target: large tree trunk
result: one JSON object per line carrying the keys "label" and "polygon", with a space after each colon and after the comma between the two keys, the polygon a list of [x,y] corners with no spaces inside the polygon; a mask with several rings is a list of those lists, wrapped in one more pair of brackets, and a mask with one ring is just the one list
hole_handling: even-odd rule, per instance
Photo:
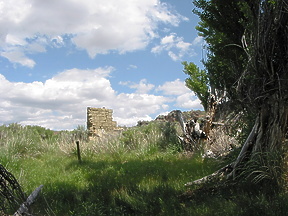
{"label": "large tree trunk", "polygon": [[[285,141],[285,137],[287,133],[287,127],[288,109],[287,102],[274,95],[273,94],[261,108],[257,117],[253,128],[242,148],[242,149],[238,157],[233,166],[233,176],[237,175],[237,170],[241,169],[241,164],[243,164],[250,160],[256,154],[266,153],[277,154],[283,152],[283,144]],[[264,161],[265,159],[263,156],[262,158]]]}
{"label": "large tree trunk", "polygon": [[[283,149],[287,130],[288,100],[288,93],[287,82],[288,74],[287,70],[288,66],[287,62],[288,40],[287,32],[288,16],[288,6],[286,0],[280,0],[273,3],[270,1],[257,1],[257,8],[250,4],[254,16],[253,23],[254,28],[246,31],[243,36],[245,38],[250,38],[249,44],[249,48],[243,44],[243,48],[247,51],[249,58],[246,69],[242,75],[243,80],[238,82],[238,86],[243,91],[239,91],[239,95],[244,99],[248,98],[251,105],[258,108],[258,114],[255,124],[234,165],[234,177],[237,172],[237,168],[241,167],[241,163],[244,164],[252,160],[255,155],[261,155],[260,159],[264,164],[269,162],[265,154],[276,155],[281,153]],[[281,156],[276,159],[281,163]]]}
{"label": "large tree trunk", "polygon": [[[260,109],[254,125],[241,150],[236,160],[232,163],[222,168],[210,175],[186,184],[186,186],[190,186],[196,184],[202,183],[218,176],[226,176],[229,178],[233,177],[234,179],[240,175],[244,171],[246,172],[245,176],[253,174],[242,168],[254,162],[256,156],[260,156],[262,165],[264,166],[271,163],[271,157],[266,157],[268,153],[268,155],[276,156],[278,157],[273,159],[272,163],[276,162],[275,166],[281,165],[282,161],[285,151],[287,151],[287,147],[283,145],[286,140],[288,125],[288,106],[285,100],[278,99],[277,95],[273,95],[268,99],[266,101]],[[256,173],[252,170],[249,171]]]}
{"label": "large tree trunk", "polygon": [[[243,49],[247,54],[247,62],[240,62],[240,67],[235,67],[237,73],[235,73],[239,79],[235,80],[238,99],[246,109],[248,113],[256,113],[256,118],[254,126],[243,147],[237,159],[232,165],[233,171],[228,176],[235,177],[242,173],[250,175],[258,171],[249,170],[249,164],[255,167],[253,163],[258,163],[261,169],[261,164],[266,168],[269,164],[280,166],[283,159],[279,154],[283,154],[283,150],[288,151],[285,142],[285,137],[287,133],[288,99],[288,30],[288,7],[287,0],[267,1],[269,0],[259,0],[255,1],[243,1],[247,7],[238,7],[244,11],[243,15],[249,25],[242,25],[245,29],[241,40]],[[213,55],[206,65],[213,66],[215,59],[219,60],[216,51],[214,60]],[[203,8],[203,9],[214,15],[215,11],[204,4],[209,9]],[[211,24],[211,29],[218,31],[217,25]],[[212,76],[219,74],[212,70]],[[216,4],[218,0],[208,1]],[[230,58],[221,55],[220,52],[219,57]],[[212,46],[217,52],[217,46]],[[275,156],[278,158],[272,158],[269,156]],[[208,38],[212,35],[207,34]],[[241,64],[245,65],[242,69]]]}

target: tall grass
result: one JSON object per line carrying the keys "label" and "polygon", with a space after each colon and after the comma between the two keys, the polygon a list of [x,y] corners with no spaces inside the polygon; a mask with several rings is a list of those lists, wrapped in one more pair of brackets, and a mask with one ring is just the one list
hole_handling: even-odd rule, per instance
{"label": "tall grass", "polygon": [[[44,185],[41,193],[36,202],[32,207],[32,214],[37,215],[78,215],[184,215],[249,215],[249,210],[257,215],[255,208],[263,208],[262,215],[272,212],[271,208],[278,208],[279,215],[287,210],[288,197],[283,193],[278,196],[271,202],[272,198],[260,193],[254,196],[242,190],[231,187],[223,189],[208,188],[185,188],[183,184],[202,177],[213,172],[221,166],[223,162],[215,159],[202,159],[200,152],[190,155],[183,152],[177,137],[177,127],[170,123],[151,123],[144,126],[131,128],[121,132],[110,133],[96,139],[88,140],[85,128],[79,127],[73,131],[56,132],[36,126],[23,126],[16,124],[0,126],[0,161],[19,181],[27,195],[40,185]],[[81,164],[77,159],[75,140],[80,140],[80,145],[82,160]]]}
{"label": "tall grass", "polygon": [[[178,212],[185,212],[182,208],[177,196],[185,191],[184,184],[192,178],[197,178],[206,174],[201,157],[191,158],[181,154],[181,146],[176,138],[176,131],[171,123],[152,123],[145,126],[132,128],[121,133],[116,133],[112,136],[108,135],[97,139],[87,140],[86,131],[81,128],[71,131],[54,132],[40,127],[22,126],[18,124],[4,125],[0,127],[1,134],[0,155],[1,163],[16,176],[27,195],[40,185],[44,185],[42,193],[34,208],[34,213],[41,215],[109,215],[138,214],[142,215]],[[75,140],[80,140],[82,163],[77,161]],[[213,169],[213,163],[209,169]]]}

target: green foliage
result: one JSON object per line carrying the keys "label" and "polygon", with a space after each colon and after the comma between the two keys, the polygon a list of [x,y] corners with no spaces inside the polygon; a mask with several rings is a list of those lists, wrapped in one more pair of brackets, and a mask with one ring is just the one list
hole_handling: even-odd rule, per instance
{"label": "green foliage", "polygon": [[204,63],[205,69],[207,71],[211,88],[215,88],[218,92],[225,91],[230,103],[234,103],[234,111],[238,111],[244,108],[251,113],[256,113],[262,105],[266,103],[268,98],[277,92],[279,93],[280,97],[287,91],[285,80],[287,80],[287,47],[287,37],[282,36],[287,34],[287,4],[285,0],[274,1],[270,0],[258,1],[230,0],[232,1],[220,0],[194,0],[193,2],[196,7],[193,11],[198,15],[201,20],[196,28],[201,36],[203,36],[207,44],[207,59]]}
{"label": "green foliage", "polygon": [[[230,112],[239,113],[244,110],[246,117],[243,122],[244,128],[244,132],[247,128],[252,129],[251,124],[254,120],[255,125],[260,124],[256,132],[256,137],[250,144],[251,148],[245,150],[246,157],[244,162],[256,164],[253,157],[260,150],[262,160],[267,160],[265,164],[270,163],[271,157],[264,157],[261,151],[271,150],[275,148],[280,149],[283,144],[283,140],[287,132],[287,124],[281,119],[287,119],[287,95],[288,89],[287,80],[288,76],[287,69],[287,62],[288,38],[284,35],[288,34],[287,27],[288,13],[287,2],[283,0],[275,1],[266,0],[256,1],[234,0],[229,1],[223,0],[193,0],[194,4],[197,8],[193,11],[202,19],[197,28],[199,35],[203,36],[207,44],[208,53],[207,60],[203,63],[207,71],[211,87],[216,89],[216,92],[226,91],[226,106],[229,102]],[[267,178],[267,172],[262,170],[258,177],[258,181]],[[246,167],[249,173],[249,171],[255,174],[256,170],[252,171]],[[281,128],[276,133],[275,128]],[[248,135],[247,130],[244,139]],[[256,122],[256,117],[259,117]]]}
{"label": "green foliage", "polygon": [[209,92],[209,82],[208,75],[205,70],[201,70],[193,63],[189,63],[189,65],[186,61],[181,63],[184,65],[184,73],[190,76],[185,80],[186,84],[186,86],[194,92],[201,102],[201,103],[206,111],[207,111],[208,106]]}
{"label": "green foliage", "polygon": [[39,137],[41,137],[44,141],[44,139],[48,140],[53,138],[55,134],[52,130],[44,128],[40,126],[26,126],[27,130],[29,130],[34,131],[32,132],[36,134],[34,135],[39,135]]}
{"label": "green foliage", "polygon": [[276,4],[276,0],[268,0],[268,3],[274,5]]}
{"label": "green foliage", "polygon": [[228,98],[234,100],[238,98],[237,91],[237,82],[244,70],[246,61],[248,61],[247,56],[242,46],[242,42],[241,41],[247,24],[246,17],[242,10],[244,1],[238,0],[229,1],[223,0],[213,0],[209,1],[203,0],[194,0],[193,2],[196,7],[193,12],[198,15],[201,20],[196,28],[198,31],[200,36],[203,36],[207,44],[208,53],[207,56],[207,60],[203,62],[208,75],[211,88],[215,88],[218,92],[225,91]]}

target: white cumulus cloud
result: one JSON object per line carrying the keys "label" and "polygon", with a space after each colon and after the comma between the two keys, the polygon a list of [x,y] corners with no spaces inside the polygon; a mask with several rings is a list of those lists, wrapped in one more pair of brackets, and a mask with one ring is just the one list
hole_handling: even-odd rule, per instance
{"label": "white cumulus cloud", "polygon": [[35,64],[35,61],[27,57],[23,52],[19,50],[14,50],[16,51],[8,51],[0,53],[1,56],[7,58],[10,62],[14,63],[18,63],[24,66],[26,66],[30,68],[33,68]]}
{"label": "white cumulus cloud", "polygon": [[202,45],[204,42],[204,38],[202,36],[198,36],[195,38],[194,39],[192,43],[194,46],[198,45]]}
{"label": "white cumulus cloud", "polygon": [[145,80],[141,80],[135,87],[135,92],[131,93],[117,93],[113,88],[109,80],[110,75],[116,69],[108,66],[101,68],[82,70],[76,68],[63,71],[51,78],[43,82],[34,81],[29,83],[19,82],[11,82],[0,74],[0,124],[7,124],[17,122],[23,124],[39,125],[53,129],[72,129],[79,125],[86,125],[86,109],[88,106],[93,107],[106,107],[114,110],[114,116],[119,125],[125,125],[129,126],[134,125],[140,120],[151,120],[151,115],[156,114],[164,109],[167,109],[170,99],[164,96],[148,94],[149,89],[153,87]]}
{"label": "white cumulus cloud", "polygon": [[166,95],[182,95],[191,92],[191,90],[185,86],[185,82],[180,80],[181,79],[177,79],[174,81],[166,82],[162,85],[160,85],[157,89],[157,91],[161,91]]}
{"label": "white cumulus cloud", "polygon": [[200,100],[196,97],[194,93],[190,92],[192,93],[188,93],[178,96],[176,100],[176,106],[187,109],[192,110],[190,109],[199,110],[203,110],[203,107]]}
{"label": "white cumulus cloud", "polygon": [[119,83],[119,84],[128,86],[128,87],[132,89],[136,89],[136,93],[145,94],[152,90],[155,86],[152,84],[148,83],[146,79],[141,79],[139,83],[129,82],[131,81],[123,82],[124,81],[120,82]]}
{"label": "white cumulus cloud", "polygon": [[171,34],[162,38],[159,45],[154,46],[151,50],[152,53],[158,54],[164,51],[166,51],[171,59],[175,61],[181,60],[185,55],[191,56],[195,55],[194,50],[192,47],[192,43],[186,42],[184,42],[184,38],[180,37],[178,37],[176,33],[171,33]]}
{"label": "white cumulus cloud", "polygon": [[198,109],[203,110],[203,106],[202,106],[200,101],[190,89],[185,86],[185,82],[180,80],[181,79],[176,79],[176,80],[168,82],[166,82],[162,85],[158,86],[156,90],[161,92],[165,95],[173,96],[173,100],[175,101],[175,106],[180,108],[189,109]]}
{"label": "white cumulus cloud", "polygon": [[29,58],[27,54],[34,52],[44,52],[46,46],[60,47],[65,45],[64,37],[71,41],[80,49],[86,50],[90,57],[93,58],[98,54],[106,54],[112,51],[122,53],[133,51],[145,48],[158,34],[157,29],[158,24],[163,23],[169,25],[177,26],[182,21],[187,19],[171,9],[168,4],[164,3],[159,0],[147,0],[143,1],[127,0],[84,0],[80,1],[70,0],[11,0],[0,2],[0,36],[1,56],[6,58],[11,62],[20,64],[32,68],[35,64],[34,60]]}

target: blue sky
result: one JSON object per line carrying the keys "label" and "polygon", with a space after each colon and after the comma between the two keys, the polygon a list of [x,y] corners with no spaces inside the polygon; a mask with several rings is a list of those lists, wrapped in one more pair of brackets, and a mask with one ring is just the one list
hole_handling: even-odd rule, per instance
{"label": "blue sky", "polygon": [[113,116],[119,125],[133,126],[140,120],[152,120],[157,116],[176,109],[184,110],[203,109],[198,99],[185,85],[184,81],[187,76],[183,72],[182,61],[193,62],[201,67],[202,49],[203,39],[197,35],[195,27],[199,21],[197,16],[192,13],[193,5],[190,0],[80,0],[47,0],[43,1],[35,0],[0,0],[0,124],[19,123],[25,125],[37,125],[56,130],[73,129],[80,125],[86,125],[86,107],[104,107],[113,109]]}

